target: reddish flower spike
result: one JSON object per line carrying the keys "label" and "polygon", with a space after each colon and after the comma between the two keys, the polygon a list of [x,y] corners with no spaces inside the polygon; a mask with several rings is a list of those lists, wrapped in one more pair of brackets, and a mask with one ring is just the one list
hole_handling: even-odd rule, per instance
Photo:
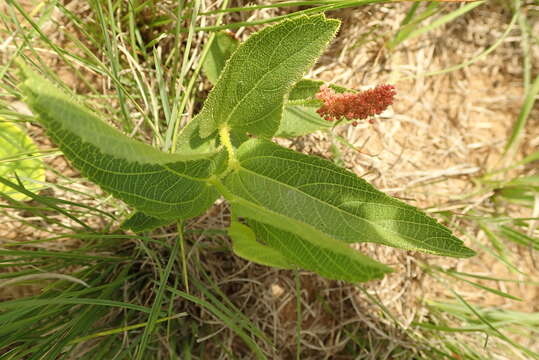
{"label": "reddish flower spike", "polygon": [[381,113],[389,106],[393,104],[394,97],[396,93],[393,85],[379,85],[375,88],[357,93],[344,93],[340,94],[331,89],[323,84],[316,96],[317,99],[323,101],[323,105],[316,112],[327,121],[332,121],[337,120],[343,117],[349,120],[362,120]]}

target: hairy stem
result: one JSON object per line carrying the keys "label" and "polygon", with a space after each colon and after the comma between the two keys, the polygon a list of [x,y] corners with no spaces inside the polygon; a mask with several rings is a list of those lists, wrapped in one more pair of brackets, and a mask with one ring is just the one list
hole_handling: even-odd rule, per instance
{"label": "hairy stem", "polygon": [[240,166],[238,159],[237,161],[235,150],[232,144],[230,137],[230,130],[227,124],[223,124],[219,129],[219,134],[221,142],[227,150],[228,154],[228,166],[230,170],[238,169]]}

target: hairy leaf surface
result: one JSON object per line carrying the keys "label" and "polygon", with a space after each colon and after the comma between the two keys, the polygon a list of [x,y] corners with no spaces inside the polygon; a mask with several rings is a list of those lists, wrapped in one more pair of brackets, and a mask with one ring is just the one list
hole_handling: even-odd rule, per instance
{"label": "hairy leaf surface", "polygon": [[327,44],[333,37],[339,25],[339,20],[328,20],[322,15],[298,17],[264,29],[253,35],[237,49],[226,63],[225,67],[216,85],[210,93],[201,112],[197,116],[201,118],[200,133],[202,138],[209,136],[222,124],[227,124],[237,131],[243,131],[268,138],[277,131],[281,118],[285,97],[292,87],[314,63]]}
{"label": "hairy leaf surface", "polygon": [[326,278],[354,282],[362,282],[382,277],[386,273],[391,272],[390,268],[373,260],[339,241],[327,237],[321,241],[313,241],[312,236],[309,241],[297,235],[270,225],[250,220],[249,224],[256,235],[270,247],[282,254],[291,262],[307,270],[313,271]]}
{"label": "hairy leaf surface", "polygon": [[144,214],[140,212],[135,212],[134,214],[122,223],[121,228],[125,229],[129,229],[135,232],[139,232],[146,231],[154,229],[158,227],[165,226],[170,224],[175,220],[167,219],[161,219],[149,216]]}
{"label": "hairy leaf surface", "polygon": [[[292,88],[284,105],[282,116],[279,127],[274,136],[289,138],[306,135],[315,131],[332,128],[334,124],[323,119],[316,111],[322,103],[315,99],[315,94],[319,91],[320,87],[325,82],[308,79],[300,79]],[[207,77],[212,84],[216,83],[225,66],[226,62],[241,42],[228,32],[218,32],[215,38],[203,67]],[[203,142],[198,134],[199,128],[197,124],[202,118],[193,119],[182,133],[177,145],[184,151],[200,151],[202,144],[210,145],[212,141]],[[354,91],[333,85],[329,86],[338,92]],[[215,134],[208,136],[209,139],[216,138]]]}
{"label": "hairy leaf surface", "polygon": [[237,197],[262,209],[267,209],[282,218],[287,224],[253,218],[260,221],[285,229],[309,239],[308,231],[314,229],[330,237],[347,243],[364,242],[373,242],[409,250],[417,250],[439,255],[458,257],[470,257],[475,253],[463,245],[462,241],[452,235],[451,231],[415,208],[386,195],[355,175],[325,160],[301,154],[279,146],[266,140],[252,139],[242,145],[238,151],[238,157],[241,167],[226,178],[226,187]]}
{"label": "hairy leaf surface", "polygon": [[84,175],[107,191],[149,216],[165,219],[189,218],[204,212],[215,200],[219,194],[206,181],[215,171],[223,160],[221,155],[193,155],[167,154],[141,142],[131,139],[105,123],[87,109],[77,104],[46,80],[29,70],[25,69],[26,80],[24,84],[24,91],[29,105],[46,129],[48,134],[58,145],[67,157]]}

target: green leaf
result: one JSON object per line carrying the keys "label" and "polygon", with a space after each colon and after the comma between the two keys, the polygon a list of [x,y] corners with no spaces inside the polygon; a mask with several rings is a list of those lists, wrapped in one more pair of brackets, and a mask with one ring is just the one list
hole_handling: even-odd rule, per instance
{"label": "green leaf", "polygon": [[[438,255],[457,257],[468,257],[474,255],[473,251],[464,246],[461,240],[453,236],[451,231],[417,209],[382,193],[362,179],[326,160],[298,153],[265,140],[253,139],[241,145],[237,154],[240,166],[225,179],[225,186],[232,194],[233,206],[235,201],[241,206],[250,206],[241,214],[252,212],[254,219],[294,233],[308,239],[317,232],[346,243],[373,242],[409,250],[417,250]],[[271,211],[277,220],[268,222],[267,210]]]}
{"label": "green leaf", "polygon": [[167,219],[161,219],[149,216],[144,214],[140,212],[135,212],[132,216],[122,223],[121,228],[124,229],[129,229],[135,232],[139,232],[146,231],[154,229],[158,227],[165,226],[170,224],[175,220]]}
{"label": "green leaf", "polygon": [[[320,87],[325,82],[308,79],[302,79],[295,84],[288,95],[288,100],[285,104],[279,128],[274,136],[288,138],[306,135],[315,131],[332,128],[334,124],[325,120],[318,115],[316,111],[320,106],[320,102],[314,98],[315,94],[319,91]],[[205,62],[203,68],[208,78],[212,84],[216,84],[219,76],[224,68],[226,62],[239,45],[240,43],[231,33],[222,31],[216,34]],[[203,142],[198,134],[195,134],[188,128],[183,140],[178,141],[178,146],[183,146],[184,151],[190,151],[185,145],[199,148]],[[338,92],[354,91],[352,90],[332,85],[331,88]],[[189,124],[198,124],[200,117]],[[185,142],[186,135],[190,135],[189,139],[189,143]],[[210,136],[210,140],[216,138],[216,136]],[[198,131],[198,125],[195,130]]]}
{"label": "green leaf", "polygon": [[236,39],[234,34],[228,31],[222,31],[215,34],[215,37],[211,45],[207,56],[202,68],[209,81],[213,84],[216,84],[220,74],[225,66],[225,64],[228,59],[237,48],[240,42]]}
{"label": "green leaf", "polygon": [[210,93],[201,112],[196,116],[200,118],[200,134],[202,138],[210,136],[217,128],[226,124],[237,131],[249,132],[255,135],[270,137],[278,130],[286,95],[292,87],[313,64],[338,29],[339,21],[326,19],[323,15],[302,16],[268,27],[253,35],[237,49],[228,61],[216,85]]}
{"label": "green leaf", "polygon": [[204,154],[217,153],[219,150],[219,140],[216,131],[204,139],[200,137],[200,117],[195,117],[180,130],[176,144],[176,153],[185,154]]}
{"label": "green leaf", "polygon": [[239,256],[245,259],[260,264],[285,269],[295,269],[293,263],[279,251],[274,248],[264,245],[257,241],[255,234],[248,226],[242,224],[237,221],[232,221],[228,231],[228,233],[232,240],[234,253]]}
{"label": "green leaf", "polygon": [[285,256],[291,262],[307,270],[313,271],[326,278],[354,282],[362,282],[379,278],[392,270],[388,267],[371,259],[350,247],[346,244],[328,237],[310,237],[308,241],[297,235],[270,225],[250,220],[249,224],[257,235],[261,239],[269,246]]}
{"label": "green leaf", "polygon": [[220,168],[224,160],[221,154],[182,155],[164,153],[148,145],[131,139],[114,128],[108,125],[87,109],[76,103],[57,89],[48,81],[22,66],[26,78],[23,89],[28,104],[46,129],[48,134],[58,145],[65,155],[84,175],[107,191],[148,216],[164,219],[188,218],[201,214],[214,202],[218,195],[215,189],[209,185],[207,180]]}
{"label": "green leaf", "polygon": [[328,129],[332,128],[335,124],[325,120],[319,116],[317,112],[318,106],[292,105],[285,105],[283,113],[283,118],[278,131],[276,132],[275,137],[289,138],[306,135],[314,132],[320,130]]}
{"label": "green leaf", "polygon": [[[316,100],[312,104],[318,107],[322,103],[315,99],[315,94],[319,91],[321,86],[325,84],[323,81],[315,80],[304,78],[297,82],[291,90],[288,97],[288,101],[292,103],[295,101]],[[356,90],[343,87],[335,85],[329,85],[330,88],[334,90],[338,93],[351,92],[356,93]]]}
{"label": "green leaf", "polygon": [[[26,133],[17,126],[0,118],[0,177],[4,177],[17,183],[16,176],[21,180],[23,186],[30,191],[37,191],[43,186],[30,180],[31,179],[41,182],[45,182],[45,169],[42,160],[38,158],[29,158],[34,152],[38,152],[38,149]],[[16,200],[29,200],[29,197],[3,184],[0,184],[0,191],[6,194]]]}

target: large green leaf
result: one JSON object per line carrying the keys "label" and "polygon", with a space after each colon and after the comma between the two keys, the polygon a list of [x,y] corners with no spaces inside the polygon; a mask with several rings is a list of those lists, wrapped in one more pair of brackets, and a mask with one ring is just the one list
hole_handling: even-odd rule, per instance
{"label": "large green leaf", "polygon": [[380,278],[385,274],[392,271],[389,267],[375,261],[352,249],[346,244],[323,233],[312,226],[272,211],[249,200],[229,194],[227,194],[232,203],[233,212],[238,215],[249,219],[249,223],[256,232],[256,236],[263,244],[253,244],[254,239],[252,234],[242,239],[244,243],[239,249],[244,251],[237,254],[254,262],[272,265],[267,256],[255,252],[257,247],[259,252],[266,254],[271,250],[286,264],[294,264],[315,272],[332,279],[360,282]]}
{"label": "large green leaf", "polygon": [[165,219],[187,218],[201,214],[214,202],[218,195],[215,189],[209,185],[207,181],[223,162],[223,156],[219,154],[201,154],[195,155],[167,154],[141,142],[131,139],[104,122],[87,109],[76,103],[45,79],[23,67],[26,78],[23,89],[28,104],[46,129],[48,134],[58,145],[65,155],[84,175],[107,191],[149,216]]}
{"label": "large green leaf", "polygon": [[382,277],[386,273],[391,272],[390,268],[371,259],[350,247],[346,244],[328,237],[324,238],[310,237],[308,241],[297,235],[270,225],[254,221],[248,221],[250,225],[259,239],[265,242],[267,246],[277,251],[289,261],[303,268],[317,273],[329,279],[342,280],[353,282],[362,282]]}
{"label": "large green leaf", "polygon": [[[320,107],[321,103],[315,99],[315,95],[324,83],[323,81],[319,81],[308,79],[302,79],[295,84],[288,95],[288,99],[285,104],[283,109],[282,118],[278,129],[274,136],[289,138],[305,135],[320,130],[328,129],[334,126],[334,123],[326,121],[315,111]],[[233,35],[227,32],[218,32],[215,37],[203,67],[207,77],[212,84],[216,84],[219,77],[225,66],[226,62],[239,45],[241,43]],[[180,137],[177,149],[181,148],[185,151],[191,151],[196,148],[198,152],[201,148],[202,144],[211,145],[212,140],[206,142],[202,142],[198,133],[199,129],[197,124],[201,118],[197,118],[189,124]],[[348,92],[353,90],[331,85],[331,88],[338,92]],[[196,126],[196,134],[194,131]]]}
{"label": "large green leaf", "polygon": [[[439,255],[458,257],[469,257],[475,253],[463,245],[462,241],[451,234],[451,231],[417,209],[382,193],[362,179],[328,161],[298,153],[265,140],[252,139],[242,145],[238,150],[238,156],[240,167],[226,177],[225,186],[230,191],[240,207],[246,207],[240,212],[244,217],[246,213],[254,219],[300,235],[307,240],[318,232],[345,243],[366,242],[373,242],[409,250],[417,250]],[[269,221],[268,210],[272,212],[276,220]]]}
{"label": "large green leaf", "polygon": [[[30,138],[19,127],[0,118],[0,177],[4,177],[14,182],[17,182],[16,177],[21,181],[25,188],[31,191],[35,191],[43,186],[33,181],[34,180],[41,182],[45,181],[45,172],[44,165],[41,159],[35,158],[25,158],[30,156],[38,150]],[[25,200],[29,199],[27,196],[5,185],[0,184],[0,191],[17,200]]]}
{"label": "large green leaf", "polygon": [[313,64],[338,29],[339,21],[326,19],[323,15],[298,17],[264,29],[253,35],[236,50],[227,62],[216,85],[210,93],[201,112],[196,116],[201,118],[200,127],[200,134],[202,138],[209,136],[221,125],[226,124],[238,131],[243,131],[268,138],[277,131],[281,119],[285,97],[292,87]]}
{"label": "large green leaf", "polygon": [[144,214],[140,212],[136,212],[121,224],[121,228],[125,229],[129,229],[135,232],[139,232],[151,230],[159,227],[168,225],[172,223],[175,219],[161,219],[149,216]]}

